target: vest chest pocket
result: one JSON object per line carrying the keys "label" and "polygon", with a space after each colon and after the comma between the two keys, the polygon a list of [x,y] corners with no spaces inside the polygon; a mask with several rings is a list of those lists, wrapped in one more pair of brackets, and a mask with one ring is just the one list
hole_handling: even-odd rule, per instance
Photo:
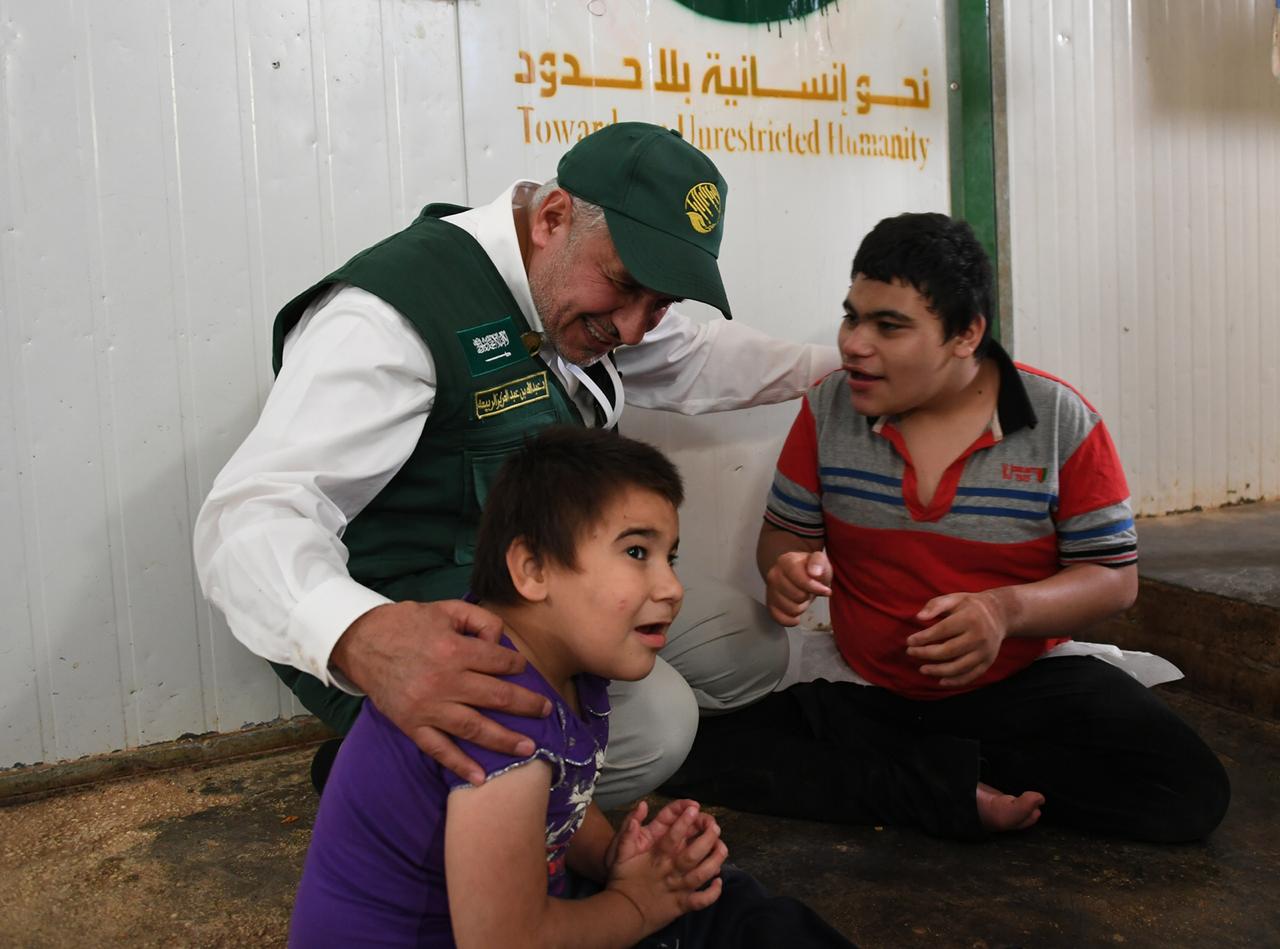
{"label": "vest chest pocket", "polygon": [[475,545],[479,522],[488,493],[505,459],[524,444],[525,439],[557,421],[555,410],[548,409],[534,414],[522,414],[518,424],[509,424],[498,430],[481,433],[469,431],[463,453],[463,506],[462,525],[456,536],[454,558],[456,564],[474,564]]}

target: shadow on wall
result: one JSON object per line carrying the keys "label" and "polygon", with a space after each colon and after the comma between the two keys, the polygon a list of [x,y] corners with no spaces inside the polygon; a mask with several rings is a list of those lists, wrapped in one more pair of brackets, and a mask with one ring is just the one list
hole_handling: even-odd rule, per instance
{"label": "shadow on wall", "polygon": [[1199,3],[1158,3],[1153,0],[1141,0],[1133,6],[1133,45],[1136,94],[1140,94],[1146,73],[1150,112],[1156,117],[1188,116],[1243,117],[1251,115],[1264,116],[1273,121],[1280,115],[1280,85],[1270,72],[1273,7],[1270,2],[1228,3],[1205,0]]}

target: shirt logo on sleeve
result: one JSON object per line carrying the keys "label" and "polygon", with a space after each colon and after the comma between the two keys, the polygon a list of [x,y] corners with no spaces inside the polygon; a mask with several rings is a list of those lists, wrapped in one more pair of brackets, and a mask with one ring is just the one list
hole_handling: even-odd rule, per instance
{"label": "shirt logo on sleeve", "polygon": [[529,358],[520,334],[511,318],[507,317],[500,320],[456,332],[466,357],[471,376],[476,377],[506,368],[523,359]]}
{"label": "shirt logo on sleeve", "polygon": [[475,417],[482,420],[535,402],[550,399],[547,374],[544,370],[474,394]]}
{"label": "shirt logo on sleeve", "polygon": [[1007,481],[1030,482],[1044,482],[1046,478],[1046,468],[1042,467],[1013,465],[1008,463],[1001,464],[1002,472],[1002,478]]}

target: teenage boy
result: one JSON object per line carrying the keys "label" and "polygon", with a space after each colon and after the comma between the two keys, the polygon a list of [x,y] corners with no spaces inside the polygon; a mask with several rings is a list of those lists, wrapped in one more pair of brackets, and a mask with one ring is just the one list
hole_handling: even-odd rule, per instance
{"label": "teenage boy", "polygon": [[601,947],[846,947],[850,945],[800,902],[767,896],[752,878],[723,864],[727,852],[715,821],[687,799],[669,803],[647,824],[644,802],[630,813],[617,836],[592,800],[609,733],[609,679],[639,680],[651,671],[684,596],[674,571],[682,484],[671,462],[653,447],[599,430],[552,427],[508,459],[491,490],[478,537],[471,596],[502,619],[501,645],[524,656],[526,669],[506,678],[546,698],[554,708],[546,719],[487,713],[531,740],[532,753],[513,756],[462,743],[486,771],[483,785],[475,788],[416,747],[372,702],[366,702],[339,753],[322,798],[294,912],[289,944],[297,949],[326,946]]}
{"label": "teenage boy", "polygon": [[809,391],[781,453],[756,552],[771,613],[782,624],[794,626],[816,596],[830,596],[835,643],[861,684],[820,681],[795,687],[741,712],[705,721],[690,761],[667,788],[744,809],[838,821],[911,824],[940,835],[974,839],[990,831],[1028,828],[1039,819],[1157,843],[1198,840],[1218,825],[1229,802],[1229,784],[1221,764],[1195,733],[1134,677],[1067,641],[1074,634],[1131,605],[1137,592],[1136,535],[1122,466],[1102,420],[1077,391],[1047,373],[1015,363],[990,335],[993,271],[968,224],[939,214],[906,214],[879,222],[857,250],[838,339],[843,367]]}

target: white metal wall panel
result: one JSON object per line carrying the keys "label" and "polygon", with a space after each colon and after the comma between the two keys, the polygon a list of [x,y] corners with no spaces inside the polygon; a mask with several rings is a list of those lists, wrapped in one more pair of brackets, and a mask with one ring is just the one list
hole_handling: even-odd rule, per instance
{"label": "white metal wall panel", "polygon": [[0,762],[38,760],[42,755],[43,712],[38,683],[38,663],[25,551],[26,536],[23,467],[28,454],[17,427],[25,417],[25,399],[18,367],[23,342],[13,311],[20,301],[16,289],[18,262],[12,250],[15,239],[15,158],[12,147],[15,119],[9,103],[13,95],[8,66],[9,52],[19,33],[7,11],[0,7],[0,91],[5,104],[0,113],[0,300],[4,308],[0,312],[0,744],[4,749]]}
{"label": "white metal wall panel", "polygon": [[[122,2],[0,0],[4,108],[0,120],[0,372],[0,765],[57,759],[272,718],[298,709],[261,664],[238,645],[196,591],[187,547],[192,518],[212,479],[251,425],[269,385],[269,327],[274,309],[331,265],[407,221],[426,200],[478,200],[512,176],[510,161],[468,137],[457,4],[392,0],[226,0],[218,3]],[[1107,416],[1126,460],[1139,509],[1150,512],[1280,493],[1280,332],[1276,315],[1280,242],[1280,91],[1266,72],[1270,6],[1261,2],[1006,0],[1016,353],[1077,383]],[[698,502],[687,524],[704,545],[694,558],[746,582],[755,525],[741,514],[791,413],[790,406],[707,420],[638,419],[631,429],[657,437],[684,465]],[[829,193],[816,173],[792,182],[799,199],[760,207],[739,199],[725,250],[733,283],[752,286],[764,329],[808,338],[820,301],[816,276],[845,267],[859,229],[816,242],[796,296],[797,270],[768,267]],[[864,187],[867,217],[945,200],[945,186],[926,198],[912,186]],[[739,196],[776,186],[762,163],[724,161]],[[822,47],[823,29],[731,42],[747,51],[766,41]],[[463,37],[474,58],[484,40]]]}
{"label": "white metal wall panel", "polygon": [[1280,494],[1280,431],[1274,406],[1280,403],[1280,273],[1274,263],[1280,256],[1280,87],[1269,74],[1272,5],[1258,0],[1128,0],[1006,0],[1014,338],[1017,357],[1061,375],[1080,387],[1107,419],[1125,462],[1136,507],[1149,514]]}
{"label": "white metal wall panel", "polygon": [[[174,325],[179,383],[177,395],[183,421],[183,478],[188,503],[182,521],[188,530],[209,483],[252,422],[267,382],[263,364],[266,309],[261,293],[260,235],[256,231],[257,200],[252,88],[248,77],[241,11],[230,4],[171,5],[163,14],[166,48],[160,66],[167,71],[163,112],[171,263],[174,285]],[[191,578],[185,589],[191,617],[174,612],[171,636],[191,628],[198,644],[203,719],[190,731],[234,727],[244,720],[268,720],[278,714],[280,703],[261,665],[247,662],[221,621],[203,601]],[[239,716],[224,720],[223,709],[237,708]]]}
{"label": "white metal wall panel", "polygon": [[269,385],[270,321],[279,305],[343,258],[412,218],[425,191],[438,200],[465,199],[456,19],[454,4],[317,0],[204,3],[5,0],[0,6],[3,70],[0,236],[0,683],[0,766],[62,759],[209,730],[225,730],[299,711],[263,664],[238,645],[197,591],[190,560],[190,523],[213,478],[252,424]]}
{"label": "white metal wall panel", "polygon": [[[217,2],[0,0],[4,108],[0,118],[0,371],[0,766],[54,760],[254,722],[300,711],[266,668],[235,641],[196,589],[189,553],[190,523],[213,478],[250,428],[270,385],[269,326],[278,305],[350,254],[410,220],[427,200],[480,201],[518,174],[546,175],[564,146],[535,153],[490,137],[489,112],[497,104],[507,131],[517,112],[485,91],[511,86],[514,48],[492,58],[494,36],[513,25],[504,8],[399,0],[221,0]],[[862,1],[839,21],[714,27],[679,5],[598,8],[531,0],[517,12],[524,35],[544,41],[570,21],[607,67],[614,42],[652,63],[661,42],[688,56],[758,55],[780,67],[784,83],[805,62],[826,69],[833,57],[891,87],[895,76],[933,67],[936,111],[901,117],[932,139],[930,166],[892,171],[877,158],[831,158],[839,186],[798,165],[720,156],[740,196],[725,252],[730,278],[756,304],[751,322],[779,334],[826,340],[836,319],[815,275],[842,279],[860,225],[905,207],[946,205],[941,0],[916,0],[890,11]],[[637,419],[633,430],[654,433],[679,457],[701,498],[687,525],[703,546],[692,553],[723,573],[748,563],[755,524],[741,509],[758,503],[773,452],[794,410],[787,405],[715,420]],[[857,227],[844,215],[819,234],[809,208],[831,205],[835,193],[855,202]],[[898,114],[879,112],[850,126],[897,134]],[[647,39],[621,24],[652,15],[659,31]],[[797,288],[794,267],[775,263],[797,252],[810,279]],[[690,98],[681,108],[689,117],[720,109]],[[818,105],[806,119],[853,116]],[[651,101],[642,118],[672,121]]]}
{"label": "white metal wall panel", "polygon": [[[119,746],[126,737],[121,709],[114,590],[108,539],[108,492],[100,432],[105,418],[96,387],[102,352],[94,338],[103,304],[96,201],[85,200],[93,188],[95,155],[87,145],[94,118],[86,89],[86,27],[82,14],[58,23],[24,21],[21,29],[11,27],[5,54],[5,82],[10,171],[6,254],[12,254],[13,283],[6,283],[5,328],[11,352],[10,388],[20,411],[13,428],[23,512],[21,536],[6,530],[5,543],[23,544],[37,669],[38,695],[22,695],[40,707],[42,749],[66,756],[70,748]],[[96,709],[114,704],[115,714],[103,718]]]}
{"label": "white metal wall panel", "polygon": [[[163,6],[156,2],[109,7],[85,1],[77,12],[86,55],[80,61],[78,97],[87,108],[88,125],[81,127],[84,205],[91,210],[89,264],[95,371],[87,380],[78,410],[86,427],[96,424],[107,539],[115,642],[99,644],[119,667],[119,690],[100,702],[123,710],[124,735],[130,744],[167,737],[169,722],[203,720],[202,697],[189,674],[199,669],[198,647],[191,622],[173,626],[175,618],[190,614],[192,573],[186,537],[187,488],[182,465],[183,447],[174,319],[175,304],[164,130],[165,98]],[[78,519],[62,509],[68,531],[57,547],[85,543]],[[74,643],[79,629],[74,611],[60,623],[57,634]],[[55,575],[47,583],[65,602],[76,603],[78,591],[60,586]],[[51,393],[61,387],[65,373],[51,371],[44,381]],[[93,718],[111,724],[116,716],[97,715]],[[88,674],[100,683],[100,670]]]}

